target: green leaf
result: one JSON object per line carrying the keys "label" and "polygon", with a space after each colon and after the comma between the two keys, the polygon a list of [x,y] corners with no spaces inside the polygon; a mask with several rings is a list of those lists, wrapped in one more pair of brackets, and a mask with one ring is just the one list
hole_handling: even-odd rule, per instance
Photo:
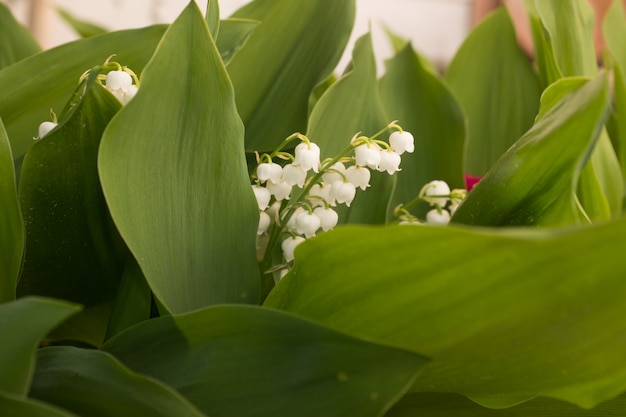
{"label": "green leaf", "polygon": [[206,14],[205,18],[210,32],[213,39],[217,41],[220,27],[220,12],[218,0],[208,0]]}
{"label": "green leaf", "polygon": [[215,306],[181,316],[159,318],[143,323],[115,337],[102,348],[113,354],[134,371],[154,377],[175,388],[208,415],[231,416],[326,416],[380,416],[407,388],[426,359],[418,355],[346,336],[316,324],[280,312],[253,306]]}
{"label": "green leaf", "polygon": [[[502,156],[488,173],[472,190],[453,216],[453,222],[480,225],[542,225],[547,226],[566,225],[583,221],[577,204],[576,187],[580,173],[602,131],[608,108],[609,101],[607,77],[604,73],[574,92],[567,95],[560,100],[555,99],[558,92],[544,94],[546,101],[543,107],[551,109],[539,111],[543,115],[531,129]],[[572,85],[570,81],[564,81],[553,90],[567,91]]]}
{"label": "green leaf", "polygon": [[588,1],[582,0],[574,0],[565,2],[558,0],[541,0],[535,2],[535,9],[543,25],[546,38],[551,44],[551,49],[554,54],[560,73],[564,76],[586,76],[591,77],[597,75],[597,61],[593,42],[594,36],[594,11]]}
{"label": "green leaf", "polygon": [[0,303],[15,299],[17,278],[18,278],[21,264],[24,244],[24,230],[18,201],[15,175],[12,155],[9,141],[1,119],[0,121],[0,248]]}
{"label": "green leaf", "polygon": [[306,131],[308,98],[315,86],[327,78],[337,64],[348,41],[355,17],[355,0],[325,0],[298,2],[291,0],[255,0],[234,13],[232,17],[261,21],[259,28],[253,33],[248,42],[229,64],[228,70],[236,92],[237,106],[246,128],[246,149],[252,151],[272,151],[286,137],[295,132]]}
{"label": "green leaf", "polygon": [[125,329],[150,318],[152,306],[152,292],[143,275],[139,266],[133,258],[127,264],[119,286],[119,288],[112,305],[112,310],[105,337],[106,340]]}
{"label": "green leaf", "polygon": [[74,417],[75,415],[47,404],[37,401],[16,396],[0,391],[0,409],[8,416],[31,417]]}
{"label": "green leaf", "polygon": [[24,262],[17,292],[18,296],[30,294],[35,294],[74,301],[89,306],[109,302],[115,295],[123,270],[126,253],[123,244],[112,223],[100,186],[97,168],[97,158],[102,134],[109,121],[121,107],[120,102],[97,81],[100,68],[96,67],[85,81],[77,87],[76,94],[66,107],[57,127],[33,145],[24,158],[19,187],[19,196],[25,224],[26,236]]}
{"label": "green leaf", "polygon": [[260,281],[255,252],[255,242],[258,219],[258,208],[251,189],[244,156],[243,127],[236,110],[233,90],[217,50],[211,39],[206,23],[195,3],[191,3],[168,30],[153,58],[143,73],[138,93],[110,123],[103,137],[99,157],[99,169],[104,193],[115,223],[137,261],[156,297],[173,313],[186,312],[216,303],[239,302],[258,302]]}
{"label": "green leaf", "polygon": [[[313,109],[309,121],[308,137],[320,146],[322,158],[333,157],[349,145],[351,138],[359,132],[364,135],[372,135],[384,128],[391,121],[386,116],[378,90],[376,74],[376,64],[373,49],[371,35],[367,33],[357,40],[354,49],[351,70],[326,90]],[[384,223],[386,219],[387,209],[392,190],[393,178],[386,173],[372,172],[371,186],[366,193],[359,191],[350,208],[341,211],[340,223]]]}
{"label": "green leaf", "polygon": [[27,297],[16,301],[0,304],[0,331],[4,342],[0,344],[0,393],[2,391],[20,396],[25,396],[30,386],[34,365],[36,349],[41,339],[54,327],[80,309],[76,305],[63,302],[34,297]]}
{"label": "green leaf", "polygon": [[402,154],[401,171],[396,174],[397,180],[390,208],[413,200],[419,193],[423,185],[433,180],[444,180],[454,188],[463,188],[462,158],[465,135],[464,117],[459,105],[448,88],[436,74],[430,71],[429,67],[415,52],[410,44],[406,44],[404,48],[392,59],[387,62],[387,72],[380,82],[380,91],[387,114],[415,137],[415,152]]}
{"label": "green leaf", "polygon": [[623,4],[619,1],[615,1],[607,13],[604,22],[603,31],[605,39],[613,60],[614,88],[614,100],[616,124],[617,133],[612,137],[614,146],[621,165],[622,177],[626,184],[626,71],[626,14]]}
{"label": "green leaf", "polygon": [[530,417],[623,417],[626,413],[626,395],[621,396],[601,404],[591,410],[585,410],[573,405],[550,399],[538,398],[514,407],[505,409],[487,409],[461,396],[450,394],[424,393],[409,393],[401,400],[384,416],[386,417]]}
{"label": "green leaf", "polygon": [[239,50],[244,46],[254,30],[255,30],[260,23],[259,21],[244,19],[226,19],[221,21],[219,36],[216,41],[217,46],[225,66],[228,64]]}
{"label": "green leaf", "polygon": [[514,405],[538,395],[568,401],[587,408],[614,397],[626,389],[626,367],[624,362],[626,322],[616,319],[625,315],[626,263],[623,256],[626,232],[626,218],[617,222],[579,229],[547,232],[542,230],[501,232],[452,227],[404,226],[380,227],[347,227],[323,234],[298,246],[293,270],[274,289],[264,304],[303,316],[342,332],[418,352],[434,359],[420,373],[413,390],[427,392],[454,392],[462,394],[485,406],[500,408]]}
{"label": "green leaf", "polygon": [[488,17],[473,31],[460,48],[447,70],[445,78],[456,95],[467,117],[469,135],[465,146],[464,163],[464,172],[471,176],[483,176],[502,154],[531,126],[538,108],[540,93],[539,82],[528,59],[518,45],[513,26],[505,8],[501,8]]}
{"label": "green leaf", "polygon": [[531,29],[533,41],[534,55],[536,61],[539,74],[538,75],[541,80],[541,84],[544,88],[563,77],[554,53],[552,43],[547,32],[544,27],[539,16],[535,2],[535,0],[523,0],[528,13]]}
{"label": "green leaf", "polygon": [[88,69],[101,64],[112,54],[116,54],[115,60],[139,73],[152,54],[166,27],[163,24],[146,28],[115,32],[74,42],[40,53],[0,71],[0,90],[2,94],[0,101],[0,116],[3,120],[11,142],[14,158],[21,157],[33,143],[33,138],[37,132],[37,128],[42,121],[49,120],[49,113],[51,108],[58,110],[62,108],[71,96],[81,75]]}
{"label": "green leaf", "polygon": [[8,7],[4,4],[0,4],[0,70],[25,58],[41,51],[41,48],[28,30],[16,21]]}
{"label": "green leaf", "polygon": [[30,395],[34,398],[62,407],[83,416],[104,417],[125,416],[200,417],[205,416],[173,389],[157,381],[135,373],[129,370],[113,357],[105,352],[68,347],[52,347],[41,350],[38,355],[36,369]]}
{"label": "green leaf", "polygon": [[108,30],[102,27],[86,21],[77,18],[68,11],[62,8],[58,8],[57,10],[61,18],[79,35],[83,38],[87,38],[92,37],[103,34],[108,32]]}

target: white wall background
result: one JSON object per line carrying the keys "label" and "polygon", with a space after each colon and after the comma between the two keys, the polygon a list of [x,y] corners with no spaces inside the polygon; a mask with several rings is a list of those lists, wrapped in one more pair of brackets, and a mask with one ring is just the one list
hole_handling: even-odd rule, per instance
{"label": "white wall background", "polygon": [[[393,54],[383,30],[385,24],[395,32],[411,40],[415,48],[440,66],[445,66],[470,30],[471,0],[357,0],[357,16],[351,43],[371,28],[380,71],[384,60]],[[29,21],[30,2],[39,2],[49,9],[40,23],[42,30],[40,43],[46,48],[55,46],[77,38],[73,31],[53,12],[55,4],[69,11],[75,16],[113,30],[146,26],[155,23],[171,23],[187,4],[186,0],[1,0],[10,6],[17,18],[25,24]],[[249,0],[220,0],[221,16],[227,17]],[[349,61],[352,47],[350,44],[338,68],[343,68]],[[196,0],[203,10],[206,6],[206,0]],[[315,1],[313,0],[293,0],[297,1]]]}

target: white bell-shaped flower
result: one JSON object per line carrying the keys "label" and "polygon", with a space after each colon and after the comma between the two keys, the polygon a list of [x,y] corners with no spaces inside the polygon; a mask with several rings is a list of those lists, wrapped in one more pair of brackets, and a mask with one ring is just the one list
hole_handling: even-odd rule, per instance
{"label": "white bell-shaped flower", "polygon": [[447,225],[450,220],[450,214],[446,209],[442,209],[440,213],[437,209],[431,209],[426,215],[426,220],[428,224],[435,225]]}
{"label": "white bell-shaped flower", "polygon": [[299,234],[303,234],[307,238],[314,236],[316,232],[320,227],[321,221],[314,213],[310,213],[307,211],[298,214],[295,221],[296,225],[296,232]]}
{"label": "white bell-shaped flower", "polygon": [[260,211],[260,216],[257,231],[257,235],[261,235],[267,232],[268,229],[271,223],[271,219],[269,215],[265,212],[264,211]]}
{"label": "white bell-shaped flower", "polygon": [[355,186],[352,183],[341,180],[332,183],[331,188],[330,196],[335,199],[338,204],[345,203],[349,207],[355,196],[356,192]]}
{"label": "white bell-shaped flower", "polygon": [[367,166],[372,169],[377,169],[380,162],[380,152],[381,150],[379,146],[375,144],[366,143],[358,146],[354,149],[356,164],[360,166]]}
{"label": "white bell-shaped flower", "polygon": [[337,180],[344,180],[340,173],[344,174],[346,173],[346,169],[343,163],[337,162],[330,167],[322,176],[323,183],[331,184]]}
{"label": "white bell-shaped flower", "polygon": [[266,209],[269,205],[271,199],[271,195],[270,191],[266,188],[258,185],[253,185],[252,188],[258,204],[260,210],[262,211]]}
{"label": "white bell-shaped flower", "polygon": [[444,196],[450,194],[450,189],[447,183],[443,181],[438,180],[434,180],[427,184],[424,188],[424,200],[428,202],[431,205],[437,205],[440,207],[444,207],[449,199],[449,197],[428,197],[431,196]]}
{"label": "white bell-shaped flower", "polygon": [[405,131],[401,132],[395,131],[390,135],[389,140],[390,146],[393,151],[401,155],[405,152],[409,152],[410,153],[414,152],[414,139],[413,135],[409,132]]}
{"label": "white bell-shaped flower", "polygon": [[286,181],[282,181],[277,183],[273,183],[272,181],[268,181],[266,185],[267,188],[277,201],[281,201],[285,199],[289,199],[292,188]]}
{"label": "white bell-shaped flower", "polygon": [[282,181],[282,168],[279,164],[273,163],[260,163],[257,168],[257,175],[258,179],[262,182],[269,181],[276,184]]}
{"label": "white bell-shaped flower", "polygon": [[124,71],[110,71],[106,77],[106,88],[113,92],[127,92],[131,89],[132,83],[132,78],[130,74]]}
{"label": "white bell-shaped flower", "polygon": [[39,125],[38,132],[38,137],[35,139],[40,139],[47,135],[51,130],[55,128],[58,124],[50,121],[44,121]]}
{"label": "white bell-shaped flower", "polygon": [[291,216],[287,221],[286,225],[287,229],[295,232],[296,230],[296,220],[299,214],[300,214],[306,211],[301,207],[297,207],[293,214]]}
{"label": "white bell-shaped flower", "polygon": [[378,171],[382,172],[387,171],[388,174],[392,175],[396,172],[400,170],[399,166],[401,161],[401,158],[399,154],[393,151],[385,150],[380,152],[380,161]]}
{"label": "white bell-shaped flower", "polygon": [[294,260],[294,252],[296,247],[300,244],[305,241],[305,238],[298,236],[287,237],[281,244],[281,248],[283,253],[283,256],[288,263]]}
{"label": "white bell-shaped flower", "polygon": [[305,182],[307,174],[306,170],[301,166],[292,164],[288,164],[283,167],[282,174],[282,179],[290,185],[292,186],[296,185],[302,188]]}
{"label": "white bell-shaped flower", "polygon": [[121,99],[122,104],[126,105],[136,94],[139,88],[135,85],[131,85],[128,91],[124,92],[124,96],[122,101]]}
{"label": "white bell-shaped flower", "polygon": [[320,158],[320,148],[316,144],[311,142],[307,143],[303,142],[296,146],[295,151],[294,165],[298,165],[302,167],[305,171],[313,170],[315,172],[319,172]]}
{"label": "white bell-shaped flower", "polygon": [[356,165],[348,167],[345,174],[348,182],[352,183],[355,187],[359,187],[363,190],[370,186],[371,173],[368,168],[363,167]]}
{"label": "white bell-shaped flower", "polygon": [[330,208],[320,207],[314,208],[314,213],[320,220],[320,226],[324,232],[333,229],[337,224],[338,220],[338,216],[337,212]]}
{"label": "white bell-shaped flower", "polygon": [[335,201],[330,194],[332,188],[330,184],[326,184],[322,182],[323,183],[313,185],[310,190],[308,199],[309,199],[314,207],[319,206],[324,206],[324,200],[330,205],[334,205]]}

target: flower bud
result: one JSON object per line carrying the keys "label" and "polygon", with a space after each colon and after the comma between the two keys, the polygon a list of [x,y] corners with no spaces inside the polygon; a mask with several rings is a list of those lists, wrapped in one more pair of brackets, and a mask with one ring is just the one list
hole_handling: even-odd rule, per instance
{"label": "flower bud", "polygon": [[354,198],[356,193],[356,189],[354,185],[350,183],[341,181],[336,181],[332,183],[331,188],[330,196],[335,199],[337,203],[345,203],[349,207]]}
{"label": "flower bud", "polygon": [[409,132],[405,131],[401,132],[395,131],[390,135],[389,140],[390,146],[392,150],[400,155],[402,155],[405,151],[410,153],[414,152],[414,139],[413,135]]}
{"label": "flower bud", "polygon": [[348,182],[352,183],[355,187],[359,187],[363,190],[370,186],[371,172],[367,168],[356,165],[351,166],[347,169],[345,174]]}
{"label": "flower bud", "polygon": [[382,172],[387,171],[389,175],[393,175],[395,172],[400,171],[399,164],[400,166],[401,159],[400,155],[396,152],[390,151],[385,150],[380,152],[380,162],[378,167],[378,171]]}
{"label": "flower bud", "polygon": [[428,224],[435,225],[447,225],[450,220],[450,215],[448,211],[443,208],[440,213],[437,209],[431,209],[426,215],[426,220]]}
{"label": "flower bud", "polygon": [[424,186],[424,200],[428,202],[431,205],[437,205],[440,207],[444,207],[449,199],[449,197],[428,197],[431,196],[445,196],[450,194],[450,189],[446,182],[438,180],[433,181]]}
{"label": "flower bud", "polygon": [[319,172],[320,156],[320,148],[316,144],[311,142],[307,143],[302,141],[295,149],[295,154],[294,165],[298,165],[302,167],[305,171],[309,171],[311,169],[315,172]]}
{"label": "flower bud", "polygon": [[286,239],[281,243],[281,247],[284,257],[287,262],[291,262],[294,258],[294,252],[296,247],[300,244],[305,241],[305,238],[298,236],[293,236]]}
{"label": "flower bud", "polygon": [[128,92],[132,85],[132,78],[128,72],[122,71],[110,71],[106,77],[106,88],[113,92]]}
{"label": "flower bud", "polygon": [[304,234],[306,238],[311,238],[309,237],[315,236],[316,231],[320,228],[321,221],[315,214],[305,211],[297,215],[295,223],[296,223],[296,232],[299,234]]}
{"label": "flower bud", "polygon": [[271,192],[266,188],[262,187],[258,185],[254,185],[252,188],[258,204],[259,208],[262,212],[264,210],[268,207],[271,197]]}
{"label": "flower bud", "polygon": [[50,121],[45,121],[40,124],[38,130],[38,137],[35,139],[40,139],[47,135],[51,130],[55,128],[58,124]]}
{"label": "flower bud", "polygon": [[260,217],[257,230],[257,235],[261,235],[267,232],[268,229],[271,223],[271,221],[270,217],[266,212],[262,211],[260,211]]}
{"label": "flower bud", "polygon": [[318,207],[314,209],[314,213],[320,220],[320,226],[324,232],[333,229],[337,225],[338,219],[338,214],[333,209],[322,207]]}
{"label": "flower bud", "polygon": [[275,184],[281,182],[282,172],[282,168],[279,164],[273,163],[260,163],[257,168],[257,175],[258,179],[262,182],[269,181]]}

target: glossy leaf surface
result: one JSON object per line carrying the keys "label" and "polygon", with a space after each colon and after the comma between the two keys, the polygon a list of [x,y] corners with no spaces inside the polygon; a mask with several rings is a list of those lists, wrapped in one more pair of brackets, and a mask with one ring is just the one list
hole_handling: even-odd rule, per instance
{"label": "glossy leaf surface", "polygon": [[445,78],[458,99],[467,117],[469,134],[466,144],[464,158],[464,172],[472,176],[480,176],[486,173],[499,157],[531,126],[539,104],[540,89],[538,80],[529,61],[518,45],[510,18],[505,8],[501,8],[484,20],[467,38],[448,67]]}
{"label": "glossy leaf surface", "polygon": [[205,416],[179,394],[169,387],[152,379],[132,372],[106,352],[63,346],[43,349],[39,352],[30,397],[51,403],[80,415],[98,417],[132,416],[161,417],[200,417]]}
{"label": "glossy leaf surface", "polygon": [[482,404],[493,407],[508,407],[536,396],[554,397],[589,408],[626,390],[626,323],[614,318],[626,315],[625,292],[626,263],[622,255],[625,248],[626,218],[615,223],[569,231],[553,232],[531,231],[489,232],[485,229],[445,228],[422,226],[399,226],[382,228],[348,227],[321,235],[297,247],[294,269],[275,288],[266,301],[265,306],[286,310],[347,333],[422,353],[432,359],[419,376],[412,390],[427,392],[455,392],[463,394]]}
{"label": "glossy leaf surface", "polygon": [[99,68],[96,68],[89,78],[77,87],[76,93],[60,117],[60,124],[43,138],[39,139],[30,149],[24,159],[20,181],[19,194],[25,224],[26,236],[24,263],[18,287],[18,295],[34,294],[70,300],[90,306],[109,301],[115,293],[122,274],[124,259],[120,259],[123,245],[112,223],[101,191],[97,168],[97,157],[102,133],[111,119],[122,105],[96,79]]}
{"label": "glossy leaf surface", "polygon": [[393,59],[387,61],[387,72],[380,81],[380,90],[386,112],[391,120],[397,120],[404,130],[411,132],[415,139],[415,150],[413,154],[406,153],[402,154],[401,172],[397,172],[397,181],[392,202],[389,207],[394,207],[401,203],[407,203],[418,195],[423,185],[433,180],[445,180],[452,188],[463,188],[462,158],[465,135],[465,120],[459,105],[449,89],[439,77],[429,69],[429,65],[415,52],[410,44],[406,44]]}
{"label": "glossy leaf surface", "polygon": [[28,30],[16,21],[7,5],[0,3],[0,70],[13,64],[29,56],[37,53],[42,50]]}
{"label": "glossy leaf surface", "polygon": [[355,0],[325,0],[298,2],[291,0],[255,0],[234,13],[231,17],[255,20],[261,22],[245,46],[229,64],[228,71],[236,91],[237,106],[246,128],[246,149],[250,151],[271,151],[286,137],[295,132],[307,130],[307,110],[309,95],[316,85],[327,78],[337,64],[350,35],[355,16]]}
{"label": "glossy leaf surface", "polygon": [[[157,25],[146,28],[115,32],[73,42],[42,52],[0,71],[0,90],[2,94],[0,101],[0,116],[3,120],[11,142],[14,158],[20,158],[33,143],[33,137],[37,135],[37,128],[42,121],[48,120],[51,107],[58,113],[69,99],[75,89],[81,75],[87,70],[97,65],[101,65],[112,54],[116,54],[115,60],[140,73],[153,52],[167,26]],[[25,76],[25,74],[37,74],[37,76]]]}
{"label": "glossy leaf surface", "polygon": [[[321,147],[322,158],[333,157],[348,146],[352,137],[359,132],[363,135],[372,135],[384,128],[391,122],[386,116],[378,90],[376,75],[376,66],[371,37],[368,33],[356,42],[350,71],[336,82],[330,86],[317,103],[311,114],[307,136]],[[349,208],[341,210],[340,223],[360,223],[373,224],[385,222],[393,183],[393,179],[386,172],[382,173],[372,170],[370,186],[365,193],[358,189],[355,199]],[[386,134],[378,139],[387,140]]]}
{"label": "glossy leaf surface", "polygon": [[608,110],[608,95],[606,73],[591,81],[576,91],[564,97],[554,105],[547,104],[543,107],[550,108],[523,137],[502,156],[486,176],[472,189],[453,217],[453,222],[478,225],[561,225],[574,224],[586,220],[577,205],[576,188],[581,170],[590,155],[603,127]]}
{"label": "glossy leaf surface", "polygon": [[122,236],[137,260],[153,292],[169,311],[179,313],[189,311],[217,303],[234,302],[257,302],[259,295],[259,277],[255,254],[255,241],[258,218],[258,208],[251,189],[243,152],[243,127],[236,110],[232,88],[218,52],[210,36],[205,19],[192,1],[167,32],[157,51],[142,75],[141,85],[136,96],[109,124],[100,147],[99,168],[103,190],[113,218]]}
{"label": "glossy leaf surface", "polygon": [[24,232],[18,200],[13,160],[10,145],[4,126],[0,119],[0,303],[12,300],[15,298],[17,280],[21,265],[24,241]]}
{"label": "glossy leaf surface", "polygon": [[585,410],[571,404],[550,399],[540,398],[506,409],[487,409],[461,396],[450,394],[409,393],[387,413],[384,417],[532,417],[622,417],[626,412],[626,396],[622,395],[599,405],[590,410]]}
{"label": "glossy leaf surface", "polygon": [[0,305],[0,333],[4,341],[0,345],[0,391],[22,396],[26,395],[30,386],[35,359],[36,349],[43,337],[55,326],[72,314],[78,311],[78,306],[67,303],[34,297],[29,297]]}
{"label": "glossy leaf surface", "polygon": [[408,388],[425,359],[419,355],[349,337],[313,323],[273,310],[249,306],[215,306],[188,314],[151,320],[120,334],[102,348],[113,354],[134,371],[154,377],[175,388],[208,415],[231,416],[328,416],[379,416]]}

